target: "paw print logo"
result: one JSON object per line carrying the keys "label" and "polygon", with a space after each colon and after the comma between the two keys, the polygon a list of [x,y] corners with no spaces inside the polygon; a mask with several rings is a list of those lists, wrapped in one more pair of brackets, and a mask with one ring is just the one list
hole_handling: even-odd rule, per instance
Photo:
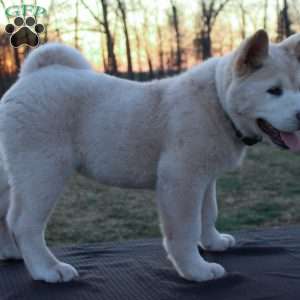
{"label": "paw print logo", "polygon": [[25,19],[19,16],[14,19],[14,24],[10,23],[6,25],[5,30],[7,33],[11,35],[10,40],[11,45],[16,48],[17,48],[22,45],[27,45],[31,47],[35,47],[38,46],[39,42],[39,38],[38,34],[42,33],[44,31],[44,27],[41,23],[36,23],[36,19],[30,16]]}

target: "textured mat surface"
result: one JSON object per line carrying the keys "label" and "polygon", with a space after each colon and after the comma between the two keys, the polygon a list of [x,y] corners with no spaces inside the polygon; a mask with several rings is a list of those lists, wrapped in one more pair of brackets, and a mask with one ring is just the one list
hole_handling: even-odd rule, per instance
{"label": "textured mat surface", "polygon": [[198,300],[286,300],[300,300],[300,227],[298,228],[282,228],[258,231],[244,231],[235,234],[239,242],[236,247],[223,253],[204,253],[205,258],[209,261],[219,262],[227,269],[228,275],[221,279],[203,283],[192,283],[179,278],[167,260],[159,240],[148,240],[132,241],[121,243],[108,243],[88,245],[83,245],[54,249],[55,253],[61,260],[73,264],[80,273],[80,278],[70,283],[48,284],[31,280],[22,262],[8,262],[0,263],[0,300],[101,300],[167,300],[171,299]]}

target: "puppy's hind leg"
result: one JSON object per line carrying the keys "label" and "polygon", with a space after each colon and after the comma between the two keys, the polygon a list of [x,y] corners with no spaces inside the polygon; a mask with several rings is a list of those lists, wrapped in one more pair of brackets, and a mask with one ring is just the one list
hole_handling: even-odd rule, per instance
{"label": "puppy's hind leg", "polygon": [[217,206],[216,191],[216,183],[214,179],[208,186],[205,194],[204,201],[202,209],[202,230],[200,242],[200,246],[207,250],[216,251],[223,251],[235,245],[235,240],[233,236],[228,234],[223,234],[219,233],[215,226],[215,223],[217,219],[218,210]]}
{"label": "puppy's hind leg", "polygon": [[17,247],[12,238],[7,226],[6,218],[8,210],[9,204],[10,193],[10,189],[7,176],[2,164],[0,160],[0,260],[11,259],[20,259],[21,257],[20,252]]}
{"label": "puppy's hind leg", "polygon": [[46,245],[44,237],[44,231],[48,217],[58,197],[62,191],[67,178],[71,175],[72,171],[71,150],[60,147],[39,151],[22,153],[22,157],[17,157],[9,160],[9,167],[11,172],[12,192],[11,204],[8,213],[8,226],[14,237],[22,254],[25,263],[33,279],[38,280],[43,280],[47,282],[58,282],[69,281],[78,275],[77,271],[70,265],[59,261],[51,252]]}

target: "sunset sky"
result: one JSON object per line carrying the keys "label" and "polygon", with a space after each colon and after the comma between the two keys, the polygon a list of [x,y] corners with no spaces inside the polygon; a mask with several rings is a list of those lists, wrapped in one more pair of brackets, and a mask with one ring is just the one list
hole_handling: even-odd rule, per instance
{"label": "sunset sky", "polygon": [[[103,40],[103,33],[89,31],[90,28],[97,28],[97,24],[89,12],[79,1],[80,47],[87,57],[96,67],[100,67],[101,63],[101,57],[99,54]],[[213,36],[216,41],[220,41],[234,47],[240,43],[241,39],[240,33],[241,19],[238,10],[238,6],[239,0],[232,0],[225,9],[219,16],[213,32]],[[63,42],[72,45],[74,44],[74,19],[76,10],[75,5],[76,1],[54,0],[54,9],[51,10],[49,16],[49,29],[54,31],[59,28]],[[150,49],[155,50],[157,40],[156,29],[156,24],[163,26],[167,26],[168,22],[167,14],[170,9],[170,0],[140,0],[147,9],[148,17],[148,32],[147,43]],[[180,14],[180,20],[183,46],[187,49],[192,48],[192,43],[197,25],[197,16],[199,9],[200,0],[176,0]],[[263,24],[263,0],[244,0],[243,3],[247,11],[246,18],[246,30],[247,34],[251,34],[257,29],[261,28]],[[114,26],[113,30],[117,36],[116,43],[116,48],[121,61],[125,62],[125,57],[124,38],[121,29],[121,23],[117,19],[113,9],[111,9],[110,17]],[[276,19],[276,0],[268,0],[268,21],[267,28],[271,35],[275,33]],[[139,28],[143,27],[144,21],[144,12],[131,10],[128,13],[129,26]],[[35,1],[30,0],[22,2],[26,4],[36,4],[45,8],[49,11],[51,0],[39,0]],[[99,3],[97,0],[85,0],[85,3],[97,14]],[[7,22],[3,7],[1,5],[0,17],[1,25],[5,26]],[[3,0],[6,8],[13,5],[20,5],[22,1]],[[131,0],[125,0],[125,4],[130,7],[134,1]],[[46,20],[41,16],[38,21],[42,23]],[[115,0],[107,0],[114,6]]]}

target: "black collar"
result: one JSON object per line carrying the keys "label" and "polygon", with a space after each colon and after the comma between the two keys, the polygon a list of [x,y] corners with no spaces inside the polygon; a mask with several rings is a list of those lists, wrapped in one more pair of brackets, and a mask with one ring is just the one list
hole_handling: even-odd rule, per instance
{"label": "black collar", "polygon": [[237,138],[244,144],[248,146],[252,146],[262,141],[262,138],[257,136],[251,137],[244,136],[240,130],[236,127],[232,120],[229,116],[229,115],[225,113],[230,122],[232,127],[235,132]]}
{"label": "black collar", "polygon": [[[237,138],[244,144],[248,146],[251,146],[256,144],[262,141],[262,138],[257,136],[250,137],[246,136],[244,136],[240,130],[236,127],[233,121],[225,110],[222,106],[221,101],[219,100],[219,104],[220,103],[226,117],[230,123],[234,131]],[[218,86],[216,86],[216,91],[218,96],[220,94],[218,88]],[[217,98],[220,99],[221,98],[219,97]]]}

